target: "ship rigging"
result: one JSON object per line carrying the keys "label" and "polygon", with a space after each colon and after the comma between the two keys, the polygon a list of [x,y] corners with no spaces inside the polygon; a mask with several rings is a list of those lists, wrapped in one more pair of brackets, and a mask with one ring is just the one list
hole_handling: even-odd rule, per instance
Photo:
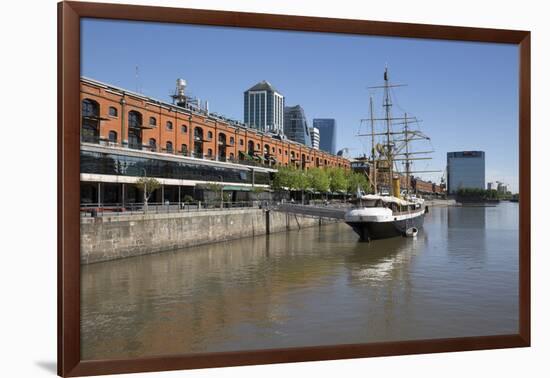
{"label": "ship rigging", "polygon": [[[391,88],[405,86],[401,84],[390,84],[387,66],[384,72],[384,83],[380,86],[368,87],[372,89],[383,89],[383,100],[384,116],[380,118],[375,117],[374,112],[373,97],[369,98],[370,117],[361,121],[370,121],[370,132],[356,135],[360,137],[370,137],[371,141],[369,169],[369,179],[374,194],[366,195],[361,194],[358,187],[358,207],[350,210],[346,213],[345,220],[359,235],[362,240],[367,240],[398,236],[405,236],[416,235],[423,223],[423,218],[426,210],[423,199],[411,193],[411,174],[433,172],[437,171],[413,171],[411,167],[414,161],[431,159],[419,155],[432,153],[434,151],[411,151],[411,141],[430,141],[430,138],[418,129],[410,128],[414,124],[419,124],[419,120],[405,112],[402,117],[392,117]],[[379,132],[376,127],[376,122],[383,122],[384,128]],[[405,176],[405,191],[401,191],[401,178]],[[397,165],[400,161],[404,166],[404,172],[400,172]],[[393,129],[398,126],[403,126],[400,130]],[[382,143],[376,143],[377,139],[382,139]]]}

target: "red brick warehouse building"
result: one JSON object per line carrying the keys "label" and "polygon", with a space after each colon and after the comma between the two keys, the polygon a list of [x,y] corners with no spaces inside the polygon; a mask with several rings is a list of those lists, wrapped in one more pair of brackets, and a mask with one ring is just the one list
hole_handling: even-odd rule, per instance
{"label": "red brick warehouse building", "polygon": [[85,203],[110,203],[139,202],[139,194],[131,184],[144,175],[157,178],[162,183],[162,189],[155,200],[180,202],[182,193],[188,193],[198,185],[210,182],[222,182],[236,192],[247,192],[254,186],[269,186],[271,176],[278,166],[294,166],[304,169],[315,167],[341,167],[349,170],[350,163],[347,159],[314,149],[278,136],[247,127],[242,123],[209,112],[206,108],[191,102],[172,104],[86,78],[81,78],[80,100],[82,105],[81,123],[81,195]]}

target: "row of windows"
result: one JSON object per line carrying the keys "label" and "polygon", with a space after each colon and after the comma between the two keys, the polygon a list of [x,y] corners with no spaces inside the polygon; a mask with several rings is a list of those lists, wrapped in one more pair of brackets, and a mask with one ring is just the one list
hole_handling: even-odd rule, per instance
{"label": "row of windows", "polygon": [[149,177],[176,179],[183,179],[203,181],[217,181],[252,184],[254,178],[254,184],[266,185],[270,184],[270,174],[265,172],[255,172],[253,176],[250,171],[223,167],[217,167],[186,162],[178,162],[147,158],[134,157],[122,155],[101,153],[97,152],[81,151],[80,168],[82,173],[129,176],[140,177],[145,175]]}
{"label": "row of windows", "polygon": [[[88,99],[84,99],[82,103],[82,113],[84,117],[99,117],[99,105],[96,101]],[[134,111],[129,111],[129,122],[132,126],[136,127],[141,126],[141,113]],[[109,116],[114,117],[118,117],[118,110],[116,107],[110,106],[108,112]],[[157,119],[151,116],[149,119],[149,126],[153,127],[157,127]],[[166,130],[173,130],[173,123],[170,121],[166,121]],[[183,124],[181,129],[183,133],[187,133],[187,127]]]}
{"label": "row of windows", "polygon": [[[157,121],[155,117],[150,117],[149,120],[149,126],[154,128],[155,127],[157,126]],[[173,124],[171,121],[167,121],[166,124],[166,129],[169,130],[173,130]],[[183,127],[182,130],[183,132]]]}
{"label": "row of windows", "polygon": [[[108,136],[109,142],[116,143],[118,142],[117,131],[110,131]],[[155,138],[150,138],[148,144],[151,151],[157,151],[157,143]],[[171,141],[167,141],[165,145],[165,151],[170,153],[174,152],[173,144]],[[183,155],[187,156],[188,152],[188,148],[187,144],[182,144],[180,151]],[[269,145],[265,144],[263,154],[269,154]],[[207,154],[208,158],[213,156],[213,150],[209,148]],[[291,159],[296,157],[299,155],[295,155],[294,151],[291,151]],[[234,153],[230,152],[229,157],[232,161],[234,158]],[[310,161],[309,156],[302,155],[305,156],[306,161]],[[275,147],[272,147],[271,152],[275,153]],[[258,151],[260,149],[260,145],[258,144],[256,145]],[[327,160],[324,158],[324,164],[327,165]],[[285,155],[288,155],[288,151],[285,149]],[[241,138],[241,145],[243,144],[243,140]],[[279,154],[281,154],[281,149],[279,149]],[[253,153],[253,146],[249,148],[251,148]],[[319,161],[319,157],[315,160]]]}
{"label": "row of windows", "polygon": [[[84,141],[95,142],[99,139],[99,105],[95,100],[85,99],[82,102],[82,132]],[[128,124],[129,128],[128,132],[129,146],[132,148],[141,149],[142,145],[142,114],[134,110],[128,111]],[[248,141],[248,152],[251,156],[255,152],[262,151],[261,145],[258,142],[255,147],[253,141]],[[203,141],[203,129],[200,127],[194,127],[194,136],[197,143]],[[263,150],[263,154],[275,154],[276,148],[265,143]],[[117,132],[110,131],[108,136],[109,142],[118,143],[118,137]],[[218,140],[222,146],[226,144],[227,138],[224,133],[219,133]],[[169,152],[173,152],[174,148],[171,141],[167,141],[165,147],[165,151]],[[156,140],[151,138],[148,144],[151,149],[156,151]],[[117,108],[110,107],[109,114],[114,115],[118,114]],[[180,151],[187,156],[187,145],[183,144]],[[212,131],[207,131],[207,140],[213,140],[213,135]],[[232,135],[229,139],[229,145],[233,146],[236,142]],[[187,133],[188,129],[186,125],[181,126],[182,133]],[[172,129],[173,125],[171,121],[167,121],[167,128]],[[150,117],[150,123],[156,124],[156,117]],[[199,151],[195,151],[197,155],[202,155],[202,146],[200,146]],[[239,145],[244,147],[244,139],[239,139]],[[295,153],[291,151],[291,158],[296,158]],[[283,152],[280,147],[277,152],[281,155]],[[288,157],[288,150],[284,150],[284,155]],[[310,157],[306,155],[306,160],[309,161]],[[212,157],[212,152],[207,154]]]}

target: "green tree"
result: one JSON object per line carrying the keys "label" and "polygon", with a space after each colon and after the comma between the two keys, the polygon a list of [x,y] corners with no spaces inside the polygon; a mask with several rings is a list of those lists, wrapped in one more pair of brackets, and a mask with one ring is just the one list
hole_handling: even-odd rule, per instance
{"label": "green tree", "polygon": [[362,189],[365,192],[370,192],[371,188],[368,178],[365,174],[358,172],[350,172],[348,176],[348,180],[347,191],[350,193],[355,193],[358,187]]}
{"label": "green tree", "polygon": [[348,178],[346,172],[343,168],[332,168],[328,170],[329,181],[330,181],[329,187],[331,192],[346,191],[348,188]]}
{"label": "green tree", "polygon": [[160,182],[156,179],[151,177],[141,177],[136,181],[136,185],[139,190],[143,191],[144,208],[147,212],[148,201],[153,192],[161,186]]}
{"label": "green tree", "polygon": [[273,181],[273,187],[280,190],[283,189],[293,189],[294,184],[293,181],[294,180],[293,175],[293,169],[289,167],[279,167],[277,172],[275,174]]}
{"label": "green tree", "polygon": [[308,186],[317,191],[324,193],[328,192],[330,188],[330,179],[327,171],[321,168],[316,167],[308,170],[307,173],[307,177],[309,182]]}

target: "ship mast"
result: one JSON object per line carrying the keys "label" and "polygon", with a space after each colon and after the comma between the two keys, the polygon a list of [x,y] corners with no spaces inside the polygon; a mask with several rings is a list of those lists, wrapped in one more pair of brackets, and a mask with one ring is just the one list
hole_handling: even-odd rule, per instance
{"label": "ship mast", "polygon": [[383,106],[385,107],[386,133],[386,152],[388,164],[389,174],[389,191],[391,196],[395,196],[393,189],[393,167],[392,148],[390,136],[391,128],[391,114],[390,109],[392,105],[390,100],[389,89],[388,71],[386,65],[384,73],[384,101]]}
{"label": "ship mast", "polygon": [[371,95],[369,99],[370,105],[370,112],[371,134],[371,158],[373,170],[371,175],[372,179],[372,183],[374,194],[378,193],[377,192],[376,172],[377,166],[376,162],[375,137],[374,118],[373,99]]}
{"label": "ship mast", "polygon": [[[430,138],[418,130],[410,130],[410,123],[418,123],[419,121],[415,117],[411,117],[406,113],[401,117],[391,117],[391,110],[392,105],[390,93],[390,88],[404,86],[404,84],[390,84],[388,74],[388,70],[386,65],[384,73],[384,84],[380,86],[374,86],[368,88],[376,88],[384,90],[384,94],[383,105],[385,109],[385,118],[374,118],[373,105],[372,95],[370,98],[370,116],[371,132],[366,134],[359,134],[356,136],[370,136],[372,145],[371,157],[374,168],[373,180],[375,191],[377,190],[376,179],[377,160],[376,157],[375,136],[381,136],[385,137],[385,142],[383,151],[378,151],[386,157],[389,182],[389,193],[393,196],[399,196],[401,193],[394,193],[393,181],[394,171],[394,163],[398,161],[404,161],[405,166],[406,184],[406,193],[409,194],[410,182],[411,173],[420,173],[441,172],[428,170],[420,171],[411,171],[411,160],[426,160],[432,158],[426,157],[420,157],[412,158],[411,155],[432,153],[432,151],[411,152],[409,148],[409,142],[419,140],[430,140]],[[375,121],[385,121],[385,132],[376,132],[375,127]],[[393,125],[403,125],[403,131],[392,131],[392,121],[401,121]],[[404,139],[398,139],[394,137],[398,135]],[[403,143],[396,146],[396,142]]]}
{"label": "ship mast", "polygon": [[409,188],[410,166],[410,161],[409,146],[408,129],[408,125],[407,114],[405,111],[404,116],[404,127],[405,149],[405,153],[406,183],[406,191],[407,197],[409,194]]}

